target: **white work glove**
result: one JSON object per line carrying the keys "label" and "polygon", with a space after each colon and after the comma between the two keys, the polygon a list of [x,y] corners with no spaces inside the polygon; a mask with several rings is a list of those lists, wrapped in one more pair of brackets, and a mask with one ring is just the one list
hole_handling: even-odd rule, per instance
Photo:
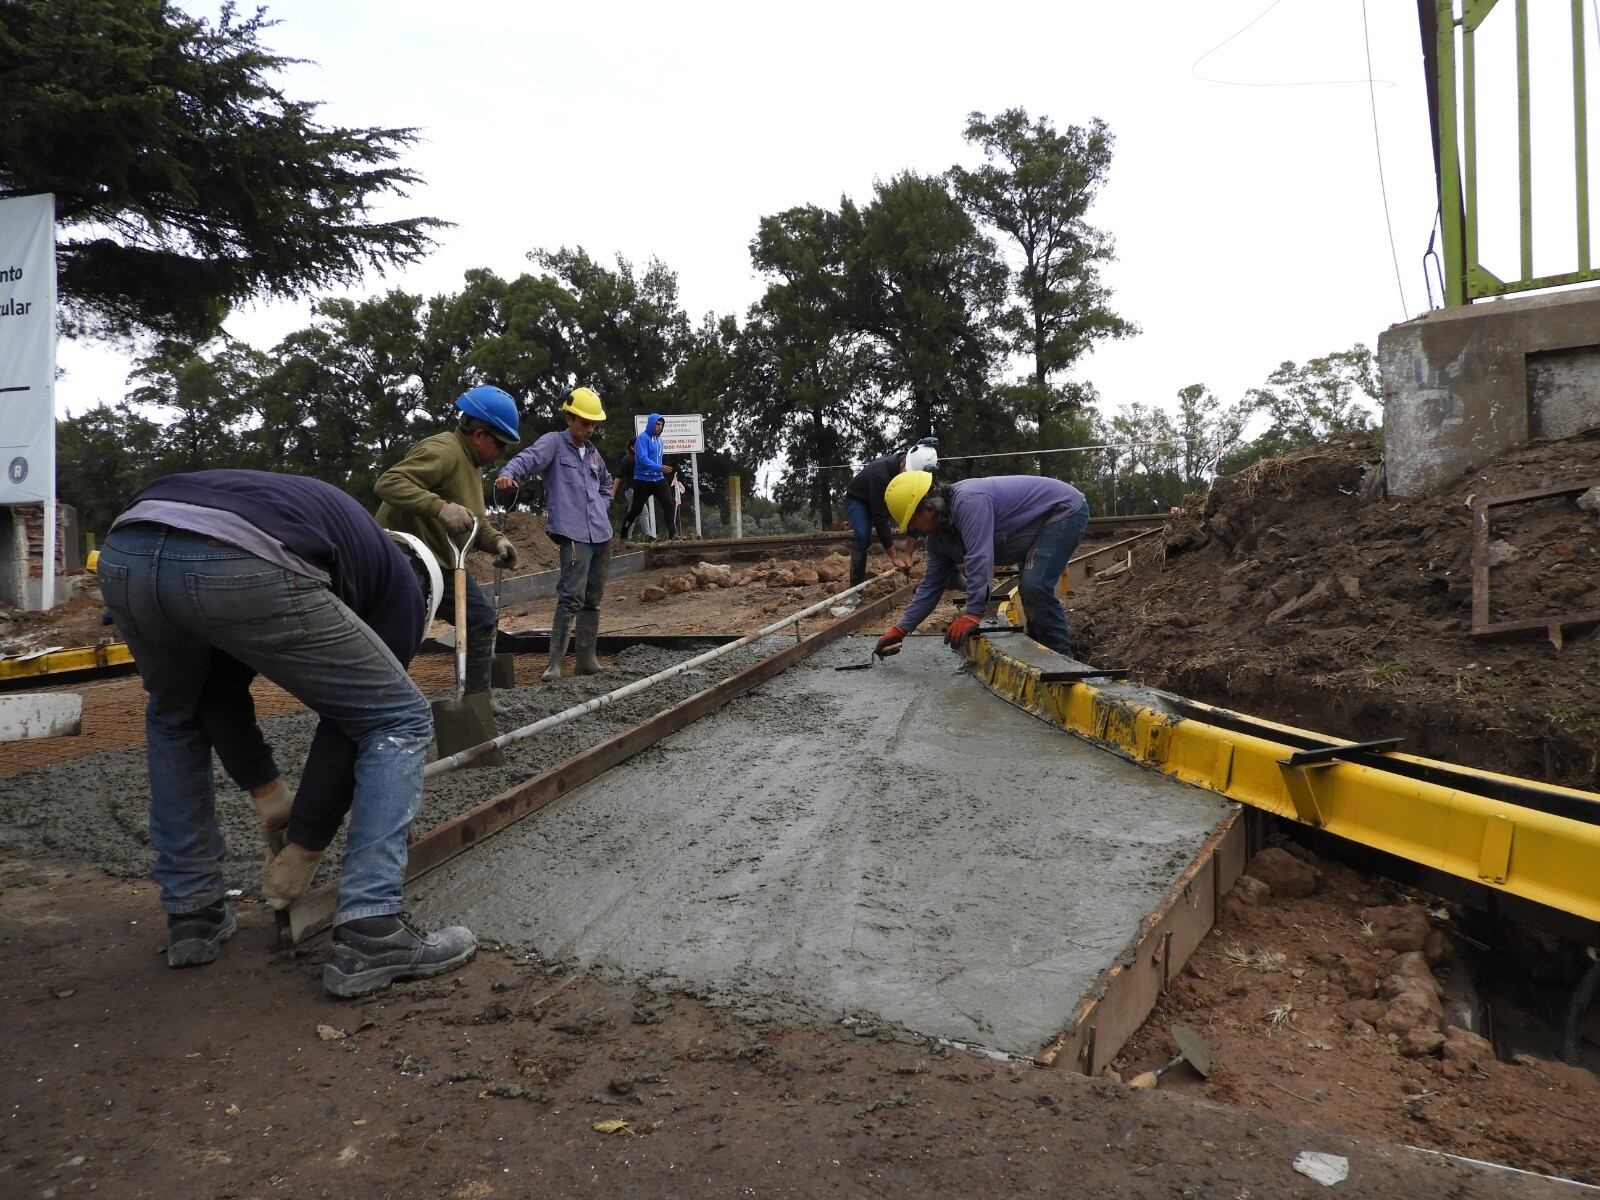
{"label": "white work glove", "polygon": [[452,537],[459,538],[468,535],[472,530],[475,520],[473,513],[463,505],[447,502],[440,508],[437,518]]}
{"label": "white work glove", "polygon": [[494,564],[501,569],[508,570],[516,569],[518,561],[518,553],[514,545],[508,538],[501,536],[495,541]]}

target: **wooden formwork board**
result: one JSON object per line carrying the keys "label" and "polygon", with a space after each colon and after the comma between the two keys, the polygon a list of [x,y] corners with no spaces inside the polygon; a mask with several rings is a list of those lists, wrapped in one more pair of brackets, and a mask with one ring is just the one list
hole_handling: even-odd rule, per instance
{"label": "wooden formwork board", "polygon": [[1236,805],[1229,811],[1155,909],[1144,920],[1128,948],[1098,979],[1067,1027],[1041,1051],[1039,1063],[1092,1075],[1107,1067],[1144,1022],[1159,999],[1216,922],[1221,900],[1243,872],[1248,850],[1246,811]]}

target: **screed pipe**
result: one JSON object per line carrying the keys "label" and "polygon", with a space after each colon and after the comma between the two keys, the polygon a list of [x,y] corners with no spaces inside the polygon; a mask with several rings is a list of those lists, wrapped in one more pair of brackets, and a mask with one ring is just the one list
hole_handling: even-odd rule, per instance
{"label": "screed pipe", "polygon": [[588,701],[500,735],[489,741],[426,764],[423,778],[428,779],[465,766],[500,749],[599,710],[777,632],[862,591],[880,579],[891,578],[895,572],[886,573],[849,588],[790,615],[760,630]]}

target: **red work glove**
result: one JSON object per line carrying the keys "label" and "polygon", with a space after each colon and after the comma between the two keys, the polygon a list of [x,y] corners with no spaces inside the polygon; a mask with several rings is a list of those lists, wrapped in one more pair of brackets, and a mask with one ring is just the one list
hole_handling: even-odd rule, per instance
{"label": "red work glove", "polygon": [[876,645],[874,653],[880,657],[887,657],[899,652],[907,633],[898,626],[893,626],[882,635]]}
{"label": "red work glove", "polygon": [[980,624],[981,620],[978,616],[963,614],[951,622],[946,631],[945,639],[950,646],[959,648],[963,643]]}

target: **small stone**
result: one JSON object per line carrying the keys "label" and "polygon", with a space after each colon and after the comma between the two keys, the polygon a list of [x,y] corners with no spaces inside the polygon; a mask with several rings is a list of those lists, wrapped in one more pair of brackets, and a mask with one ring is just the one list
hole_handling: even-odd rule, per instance
{"label": "small stone", "polygon": [[1280,848],[1272,847],[1258,853],[1247,865],[1247,874],[1267,885],[1274,896],[1289,898],[1310,896],[1315,889],[1316,873],[1312,867]]}
{"label": "small stone", "polygon": [[1504,539],[1496,539],[1489,542],[1487,548],[1487,566],[1492,567],[1519,560],[1522,556],[1520,551],[1513,545]]}
{"label": "small stone", "polygon": [[1454,958],[1454,947],[1450,940],[1441,930],[1431,929],[1427,935],[1422,950],[1427,962],[1434,966],[1445,964]]}
{"label": "small stone", "polygon": [[1232,892],[1242,903],[1253,906],[1261,906],[1271,897],[1272,889],[1260,879],[1245,873],[1236,881]]}
{"label": "small stone", "polygon": [[640,600],[646,603],[658,602],[664,600],[668,593],[664,588],[656,585],[651,585],[646,587],[641,591]]}
{"label": "small stone", "polygon": [[1600,514],[1600,486],[1596,486],[1589,489],[1576,498],[1576,504],[1581,509]]}
{"label": "small stone", "polygon": [[1482,1068],[1495,1059],[1493,1046],[1487,1039],[1473,1032],[1458,1026],[1452,1026],[1444,1031],[1443,1054],[1445,1061],[1463,1073]]}
{"label": "small stone", "polygon": [[1438,1054],[1444,1043],[1443,1035],[1436,1029],[1425,1027],[1415,1027],[1405,1031],[1400,1037],[1400,1052],[1404,1057],[1418,1058]]}
{"label": "small stone", "polygon": [[1361,597],[1361,590],[1359,578],[1355,576],[1342,574],[1336,576],[1336,581],[1339,587],[1346,597],[1353,601],[1359,601]]}

